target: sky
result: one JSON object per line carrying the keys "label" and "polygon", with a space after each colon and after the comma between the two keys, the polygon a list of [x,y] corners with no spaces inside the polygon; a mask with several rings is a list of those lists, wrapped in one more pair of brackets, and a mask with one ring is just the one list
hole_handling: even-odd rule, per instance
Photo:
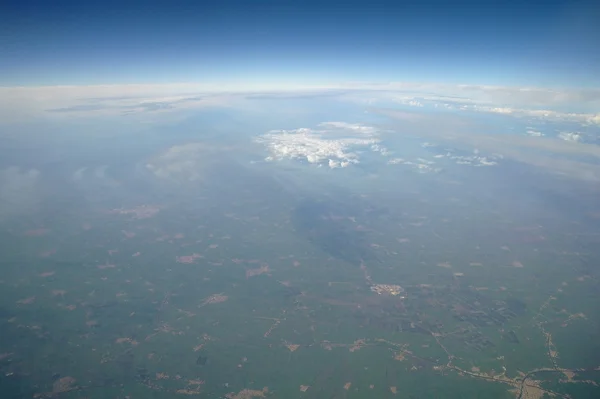
{"label": "sky", "polygon": [[85,85],[194,82],[218,83],[222,82],[315,84],[358,81],[378,82],[399,81],[551,87],[599,87],[600,80],[600,5],[593,1],[433,1],[312,1],[265,0],[243,1],[92,1],[7,0],[0,7],[0,86]]}

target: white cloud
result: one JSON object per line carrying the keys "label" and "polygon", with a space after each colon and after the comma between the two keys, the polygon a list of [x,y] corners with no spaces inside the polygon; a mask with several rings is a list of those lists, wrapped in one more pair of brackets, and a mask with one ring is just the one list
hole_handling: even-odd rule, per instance
{"label": "white cloud", "polygon": [[182,182],[202,181],[210,170],[210,163],[215,160],[215,153],[226,148],[217,149],[205,143],[188,143],[188,144],[173,146],[161,154],[148,161],[145,165],[146,170],[151,172],[152,174],[160,179]]}
{"label": "white cloud", "polygon": [[476,167],[493,166],[498,164],[497,160],[502,158],[497,156],[479,156],[478,153],[474,153],[474,155],[466,156],[454,155],[450,155],[449,158],[455,161],[456,164],[461,165],[468,165]]}
{"label": "white cloud", "polygon": [[[352,150],[357,147],[366,147],[379,143],[378,132],[374,127],[357,124],[351,124],[343,122],[325,122],[318,125],[326,129],[317,130],[306,128],[302,128],[291,130],[274,130],[256,138],[257,143],[265,144],[270,154],[266,161],[289,159],[303,160],[312,164],[327,165],[331,168],[346,167],[352,164],[359,163],[359,155]],[[339,137],[341,133],[344,137]]]}
{"label": "white cloud", "polygon": [[39,179],[40,173],[37,169],[24,170],[13,166],[0,171],[0,220],[20,215],[34,211],[39,203],[39,196],[37,192],[37,186]]}
{"label": "white cloud", "polygon": [[97,167],[94,171],[94,175],[98,178],[102,179],[106,178],[106,170],[108,167],[108,165],[102,165],[104,166]]}
{"label": "white cloud", "polygon": [[582,136],[580,133],[576,132],[560,132],[558,136],[561,139],[567,141],[575,142],[579,142],[581,140]]}
{"label": "white cloud", "polygon": [[551,121],[563,121],[576,122],[585,125],[600,123],[600,114],[578,113],[570,113],[551,110],[539,109],[524,109],[505,107],[499,107],[479,106],[476,105],[472,106],[464,106],[466,109],[483,112],[497,113],[519,117],[527,117],[543,119]]}
{"label": "white cloud", "polygon": [[402,164],[407,162],[402,158],[392,158],[394,159],[390,159],[387,163],[391,165],[398,164]]}
{"label": "white cloud", "polygon": [[385,147],[379,144],[374,144],[370,146],[372,151],[381,153],[381,155],[385,156],[389,156],[393,153],[390,151]]}
{"label": "white cloud", "polygon": [[[400,82],[376,83],[363,82],[355,84],[346,84],[339,86],[355,90],[368,91],[373,99],[404,103],[415,106],[419,103],[426,105],[426,103],[465,104],[482,104],[499,107],[529,108],[528,109],[542,108],[559,109],[563,107],[578,109],[583,113],[592,112],[600,108],[600,88],[585,89],[581,88],[554,88],[478,85]],[[353,99],[353,94],[348,96]],[[372,93],[378,93],[374,97]]]}
{"label": "white cloud", "polygon": [[[415,107],[423,107],[426,105],[436,108],[442,107],[450,110],[469,111],[492,113],[500,114],[522,118],[531,118],[552,121],[573,122],[578,123],[584,126],[593,125],[600,125],[600,113],[586,112],[577,113],[560,111],[555,109],[538,109],[532,107],[541,104],[545,105],[564,106],[571,106],[574,104],[566,104],[556,99],[568,99],[572,97],[568,96],[561,97],[557,95],[555,99],[551,99],[545,102],[541,98],[529,104],[525,104],[522,98],[517,94],[521,92],[515,89],[515,99],[510,106],[504,102],[500,104],[489,100],[484,100],[480,98],[467,98],[444,96],[417,95],[392,98],[394,102]],[[592,104],[597,104],[596,109],[600,108],[600,100],[593,100]],[[541,90],[535,92],[539,94],[550,94]],[[520,107],[519,105],[529,105],[529,107]],[[495,88],[500,91],[501,88]],[[507,101],[509,97],[503,100]],[[507,93],[511,92],[506,90]]]}
{"label": "white cloud", "polygon": [[435,162],[423,159],[424,158],[418,158],[414,161],[409,161],[402,158],[393,158],[386,163],[389,165],[407,165],[410,169],[419,173],[440,173],[443,169],[439,167],[434,166]]}
{"label": "white cloud", "polygon": [[326,128],[335,129],[348,130],[366,135],[373,135],[377,133],[377,130],[373,127],[363,125],[359,124],[354,124],[343,122],[323,122],[318,125]]}
{"label": "white cloud", "polygon": [[527,128],[526,132],[529,136],[536,137],[541,137],[545,135],[543,133],[532,128]]}
{"label": "white cloud", "polygon": [[[587,89],[573,88],[554,89],[550,88],[496,86],[482,85],[463,85],[424,83],[420,84],[401,82],[392,82],[387,84],[366,84],[350,86],[368,91],[371,97],[376,93],[376,100],[370,102],[375,105],[390,101],[414,107],[422,107],[427,106],[457,110],[497,113],[517,117],[526,117],[556,121],[576,122],[585,125],[600,125],[600,113],[597,112],[600,107],[600,88]],[[357,96],[353,94],[348,97],[354,100]]]}
{"label": "white cloud", "polygon": [[87,167],[83,167],[78,169],[73,173],[72,178],[72,179],[78,181],[82,179],[87,169]]}
{"label": "white cloud", "polygon": [[595,124],[600,125],[600,113],[597,113],[597,114],[589,116],[587,122],[590,124]]}
{"label": "white cloud", "polygon": [[392,101],[402,104],[411,106],[416,107],[422,107],[424,106],[422,102],[418,100],[413,97],[396,97],[398,98],[393,98]]}

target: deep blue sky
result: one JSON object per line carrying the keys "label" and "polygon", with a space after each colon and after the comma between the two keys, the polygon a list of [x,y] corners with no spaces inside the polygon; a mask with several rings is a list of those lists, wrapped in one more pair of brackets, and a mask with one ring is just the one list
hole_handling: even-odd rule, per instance
{"label": "deep blue sky", "polygon": [[252,81],[321,82],[350,80],[367,81],[419,81],[556,86],[600,85],[600,3],[596,1],[420,1],[416,2],[369,0],[362,1],[264,0],[227,1],[97,1],[5,0],[0,7],[0,85],[147,83],[194,81]]}

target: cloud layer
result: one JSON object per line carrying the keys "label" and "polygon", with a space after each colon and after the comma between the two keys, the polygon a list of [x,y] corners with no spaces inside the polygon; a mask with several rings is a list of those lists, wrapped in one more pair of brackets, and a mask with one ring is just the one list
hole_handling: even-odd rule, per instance
{"label": "cloud layer", "polygon": [[245,106],[246,102],[266,99],[292,99],[335,98],[365,105],[380,106],[387,102],[395,102],[403,105],[421,108],[429,106],[468,111],[502,114],[510,116],[558,121],[570,121],[586,125],[600,126],[600,89],[562,88],[564,89],[425,83],[393,82],[387,83],[351,82],[325,85],[304,86],[288,84],[269,85],[251,84],[205,84],[195,83],[131,85],[76,86],[18,87],[0,87],[0,116],[4,121],[40,115],[56,117],[64,116],[125,115],[153,112],[170,112],[181,109],[199,108],[209,106]]}

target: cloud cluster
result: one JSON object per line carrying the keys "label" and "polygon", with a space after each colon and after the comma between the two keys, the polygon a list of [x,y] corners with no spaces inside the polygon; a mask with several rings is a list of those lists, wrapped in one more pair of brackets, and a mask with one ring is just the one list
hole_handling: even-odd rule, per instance
{"label": "cloud cluster", "polygon": [[418,158],[414,161],[406,160],[402,158],[392,158],[386,163],[389,165],[397,165],[399,164],[408,166],[414,170],[420,173],[438,173],[444,170],[440,167],[436,167],[434,161],[427,160],[422,158]]}
{"label": "cloud cluster", "polygon": [[[600,146],[578,142],[577,134],[564,133],[562,138],[535,137],[511,134],[486,134],[479,131],[450,115],[425,116],[419,114],[414,118],[407,117],[407,112],[388,109],[375,109],[374,111],[398,121],[398,131],[409,131],[411,136],[414,135],[448,145],[461,151],[471,151],[476,148],[488,154],[496,154],[501,157],[539,167],[547,171],[558,175],[597,183],[600,182]],[[488,156],[485,162],[491,161]]]}
{"label": "cloud cluster", "polygon": [[477,167],[488,167],[498,165],[499,161],[503,158],[501,155],[491,153],[486,155],[482,154],[477,148],[470,153],[461,152],[451,148],[448,148],[427,142],[420,144],[424,148],[430,148],[439,152],[432,157],[436,160],[430,160],[420,157],[410,160],[402,158],[393,158],[387,161],[387,165],[405,165],[420,173],[439,173],[445,169],[441,166],[446,166],[449,162],[458,165]]}
{"label": "cloud cluster", "polygon": [[290,130],[274,130],[256,138],[256,142],[263,144],[267,147],[270,154],[266,161],[289,159],[301,160],[321,166],[326,165],[331,168],[346,167],[352,164],[359,163],[359,154],[354,150],[361,147],[368,147],[383,154],[387,152],[385,148],[377,145],[380,141],[378,131],[374,127],[357,124],[351,124],[343,122],[324,122],[319,125],[320,129],[301,128]]}
{"label": "cloud cluster", "polygon": [[[480,150],[476,148],[469,154],[462,154],[458,153],[453,149],[446,148],[438,154],[433,157],[438,159],[445,158],[452,161],[458,165],[466,165],[476,167],[486,167],[498,165],[499,161],[503,159],[503,155],[495,153],[482,154]],[[425,142],[422,147],[434,147],[434,145]]]}

